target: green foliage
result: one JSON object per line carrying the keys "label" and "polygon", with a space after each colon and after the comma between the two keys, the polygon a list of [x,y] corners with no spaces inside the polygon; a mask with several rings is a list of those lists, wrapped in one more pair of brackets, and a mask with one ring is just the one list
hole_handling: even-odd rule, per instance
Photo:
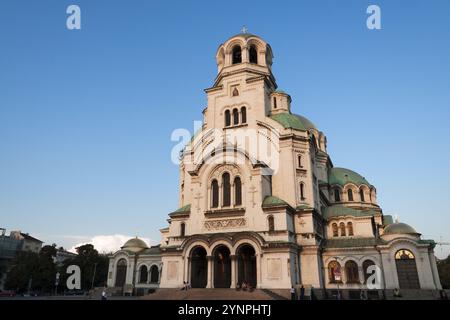
{"label": "green foliage", "polygon": [[107,256],[99,254],[92,245],[88,244],[77,248],[78,255],[72,259],[66,260],[62,266],[57,269],[54,259],[56,256],[57,250],[55,245],[49,246],[44,246],[39,253],[24,251],[18,252],[12,263],[12,266],[6,277],[5,289],[14,290],[19,293],[27,292],[31,282],[31,291],[37,291],[43,293],[53,293],[55,289],[56,272],[60,273],[58,292],[60,293],[66,289],[66,282],[68,275],[66,272],[68,265],[78,265],[81,270],[81,290],[87,290],[91,289],[93,276],[94,278],[94,287],[99,286],[105,286],[108,272],[109,260]]}
{"label": "green foliage", "polygon": [[441,284],[444,289],[450,289],[450,257],[449,255],[446,259],[440,260],[437,263]]}
{"label": "green foliage", "polygon": [[7,289],[14,290],[18,292],[24,292],[28,291],[29,284],[31,283],[31,291],[47,292],[51,292],[55,282],[56,269],[51,256],[48,256],[46,252],[43,254],[39,254],[32,252],[22,251],[24,252],[19,252],[13,261],[12,267],[7,276],[5,286]]}
{"label": "green foliage", "polygon": [[[61,279],[60,284],[65,286],[65,284],[69,275],[65,273],[65,271],[69,265],[79,265],[81,272],[81,290],[91,290],[93,277],[94,281],[93,283],[94,287],[102,286],[106,286],[106,282],[109,264],[108,256],[99,254],[91,244],[87,244],[77,248],[78,255],[72,259],[66,260],[60,271],[61,275]],[[94,271],[96,276],[94,277]]]}

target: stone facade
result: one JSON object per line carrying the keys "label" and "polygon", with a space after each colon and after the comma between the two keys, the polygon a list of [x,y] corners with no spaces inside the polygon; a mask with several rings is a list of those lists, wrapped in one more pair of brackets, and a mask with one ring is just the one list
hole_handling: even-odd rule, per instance
{"label": "stone facade", "polygon": [[[271,46],[258,36],[245,33],[234,36],[219,46],[216,55],[218,74],[211,88],[206,89],[207,105],[203,112],[203,126],[183,151],[180,158],[179,209],[169,214],[169,227],[160,230],[162,241],[158,248],[161,268],[160,288],[179,288],[187,281],[193,286],[210,288],[248,285],[260,288],[287,289],[300,284],[325,289],[362,289],[373,279],[377,289],[402,288],[441,289],[433,252],[434,242],[420,239],[420,234],[407,225],[393,222],[391,217],[383,214],[376,198],[376,188],[360,175],[350,170],[334,167],[327,149],[327,138],[310,120],[291,112],[291,96],[277,89],[276,81],[271,69],[273,56]],[[121,257],[128,259],[122,249],[111,260],[109,285],[114,286],[114,264]],[[372,273],[377,277],[367,280]]]}

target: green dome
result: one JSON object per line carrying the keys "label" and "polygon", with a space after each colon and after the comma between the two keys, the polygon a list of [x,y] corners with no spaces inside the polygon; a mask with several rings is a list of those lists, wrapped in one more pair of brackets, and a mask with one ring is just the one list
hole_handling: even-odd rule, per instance
{"label": "green dome", "polygon": [[142,240],[136,237],[125,242],[125,243],[121,248],[122,250],[126,250],[136,252],[143,250],[148,248],[147,244]]}
{"label": "green dome", "polygon": [[298,130],[305,131],[313,129],[317,130],[316,126],[309,120],[306,118],[302,116],[294,114],[289,113],[285,112],[287,113],[283,113],[273,114],[269,117],[281,124],[284,128],[290,128]]}
{"label": "green dome", "polygon": [[363,177],[359,174],[351,170],[343,168],[331,168],[328,173],[328,182],[330,185],[337,184],[341,186],[345,186],[348,183],[352,183],[358,186],[363,185],[371,186],[369,182]]}
{"label": "green dome", "polygon": [[384,235],[403,234],[418,234],[416,230],[414,228],[407,224],[403,223],[395,223],[388,225],[384,230],[383,236]]}

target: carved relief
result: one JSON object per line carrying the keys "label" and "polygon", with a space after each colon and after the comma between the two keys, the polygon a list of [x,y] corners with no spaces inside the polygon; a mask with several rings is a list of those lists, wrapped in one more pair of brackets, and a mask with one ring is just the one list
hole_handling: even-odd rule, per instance
{"label": "carved relief", "polygon": [[204,227],[208,230],[215,230],[219,229],[236,228],[245,227],[246,225],[246,221],[243,217],[238,219],[233,219],[219,220],[207,221],[204,223]]}
{"label": "carved relief", "polygon": [[239,170],[236,166],[230,165],[226,164],[228,165],[223,165],[216,169],[211,176],[211,179],[215,179],[214,178],[219,180],[219,177],[221,177],[223,173],[223,172],[227,171],[228,172],[233,176],[237,175],[239,174]]}

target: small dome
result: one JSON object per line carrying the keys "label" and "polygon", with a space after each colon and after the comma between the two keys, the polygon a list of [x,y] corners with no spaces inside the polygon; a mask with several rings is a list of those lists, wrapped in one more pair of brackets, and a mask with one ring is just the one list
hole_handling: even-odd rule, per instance
{"label": "small dome", "polygon": [[135,237],[125,242],[125,243],[121,248],[122,250],[126,250],[136,252],[143,250],[148,248],[147,244],[142,240],[137,237]]}
{"label": "small dome", "polygon": [[341,186],[345,186],[348,183],[352,183],[358,186],[359,186],[363,184],[369,186],[371,186],[369,182],[363,177],[359,174],[351,170],[343,168],[331,168],[328,173],[328,182],[330,185],[337,184]]}
{"label": "small dome", "polygon": [[407,224],[403,223],[395,223],[388,225],[384,230],[383,236],[384,235],[403,234],[412,234],[416,235],[418,234],[417,232],[414,228]]}

